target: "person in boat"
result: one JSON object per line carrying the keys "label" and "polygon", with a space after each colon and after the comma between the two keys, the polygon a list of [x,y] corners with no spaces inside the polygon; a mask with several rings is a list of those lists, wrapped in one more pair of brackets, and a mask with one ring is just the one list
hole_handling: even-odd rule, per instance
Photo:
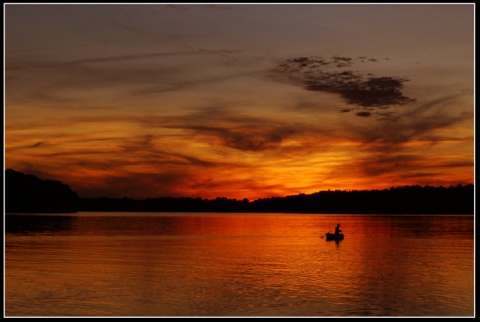
{"label": "person in boat", "polygon": [[342,233],[342,230],[340,228],[340,224],[337,224],[336,228],[335,229],[335,235],[338,236]]}

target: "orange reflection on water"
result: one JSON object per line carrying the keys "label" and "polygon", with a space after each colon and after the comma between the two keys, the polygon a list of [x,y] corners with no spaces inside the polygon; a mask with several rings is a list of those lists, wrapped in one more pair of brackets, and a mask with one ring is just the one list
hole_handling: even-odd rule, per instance
{"label": "orange reflection on water", "polygon": [[[473,313],[473,231],[471,218],[462,219],[398,218],[375,216],[357,216],[221,214],[171,214],[159,216],[138,215],[132,216],[80,216],[55,234],[7,235],[6,256],[6,310],[8,315],[51,315],[224,316],[344,316],[467,315]],[[338,243],[325,241],[321,236],[337,224],[341,223],[346,238]]]}

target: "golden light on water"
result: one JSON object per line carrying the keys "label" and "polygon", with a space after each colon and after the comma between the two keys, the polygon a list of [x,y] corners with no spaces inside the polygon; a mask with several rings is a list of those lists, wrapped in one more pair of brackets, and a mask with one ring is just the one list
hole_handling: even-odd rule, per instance
{"label": "golden light on water", "polygon": [[[80,213],[69,217],[30,218],[44,224],[32,226],[32,231],[12,233],[8,225],[6,240],[6,312],[8,316],[224,316],[464,316],[474,313],[473,231],[471,216],[372,216],[281,214],[224,214]],[[334,229],[339,222],[346,238],[341,242],[325,241],[324,234]]]}

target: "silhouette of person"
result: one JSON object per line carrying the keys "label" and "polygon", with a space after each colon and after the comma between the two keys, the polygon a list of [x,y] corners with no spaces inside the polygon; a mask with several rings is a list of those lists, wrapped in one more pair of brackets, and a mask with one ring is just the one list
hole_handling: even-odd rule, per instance
{"label": "silhouette of person", "polygon": [[335,229],[335,235],[339,236],[337,235],[341,234],[342,230],[340,228],[340,224],[337,224],[336,228]]}

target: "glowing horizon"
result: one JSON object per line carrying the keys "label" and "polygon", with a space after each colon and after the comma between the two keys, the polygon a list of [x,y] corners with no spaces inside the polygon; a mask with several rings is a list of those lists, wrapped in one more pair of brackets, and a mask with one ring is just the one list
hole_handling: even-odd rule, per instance
{"label": "glowing horizon", "polygon": [[130,197],[134,198],[183,197],[254,199],[331,190],[367,190],[409,185],[447,186],[474,183],[474,5],[177,5],[23,5],[7,4],[5,10],[5,167],[66,183],[82,197]]}

